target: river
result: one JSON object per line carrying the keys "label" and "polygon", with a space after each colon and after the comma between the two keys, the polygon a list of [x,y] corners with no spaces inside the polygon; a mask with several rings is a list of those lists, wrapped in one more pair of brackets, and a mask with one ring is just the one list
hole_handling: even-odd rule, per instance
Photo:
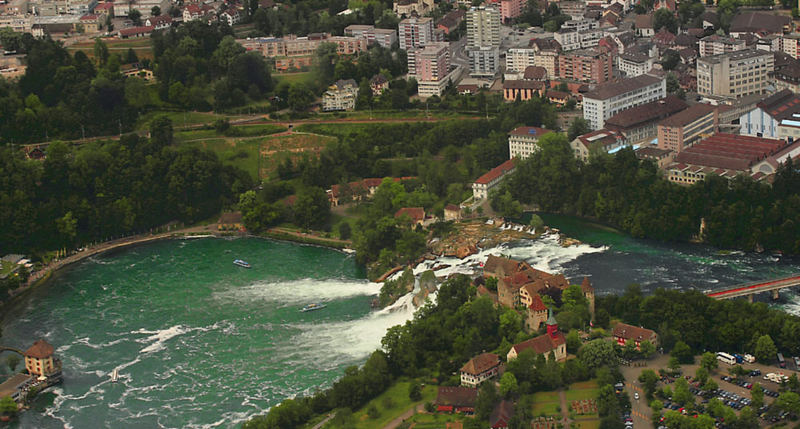
{"label": "river", "polygon": [[[24,348],[40,337],[54,345],[64,364],[65,382],[37,401],[35,410],[24,413],[15,425],[24,428],[88,427],[231,427],[289,397],[329,386],[347,366],[360,364],[374,350],[388,327],[409,319],[414,314],[407,297],[388,309],[373,312],[368,305],[380,286],[364,280],[364,273],[351,256],[328,249],[252,238],[173,240],[144,245],[91,258],[58,273],[49,283],[33,290],[4,321],[2,344]],[[623,291],[627,284],[640,283],[647,292],[658,286],[713,288],[800,271],[800,260],[764,254],[729,253],[691,244],[665,244],[637,239],[569,217],[545,216],[547,223],[586,243],[563,249],[554,237],[515,242],[483,251],[462,261],[443,258],[418,267],[417,272],[436,264],[448,263],[453,266],[437,273],[474,272],[490,252],[525,259],[537,268],[562,273],[577,281],[588,274],[599,294]],[[785,291],[782,307],[798,313],[800,302],[794,292]],[[329,306],[321,311],[302,313],[297,310],[307,303],[322,301]],[[252,263],[253,269],[242,269],[231,264],[236,257]],[[111,384],[108,374],[117,367],[121,381]]]}

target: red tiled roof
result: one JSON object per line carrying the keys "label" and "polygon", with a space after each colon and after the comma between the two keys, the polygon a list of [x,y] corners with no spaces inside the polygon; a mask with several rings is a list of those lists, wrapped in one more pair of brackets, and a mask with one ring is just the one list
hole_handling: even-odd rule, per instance
{"label": "red tiled roof", "polygon": [[492,429],[503,429],[508,427],[514,415],[514,409],[513,404],[509,401],[503,400],[495,406],[490,416],[489,422]]}
{"label": "red tiled roof", "polygon": [[531,268],[529,264],[523,261],[518,261],[513,259],[500,257],[493,255],[489,255],[484,265],[484,273],[495,273],[507,276],[520,271]]}
{"label": "red tiled roof", "polygon": [[499,366],[500,362],[499,358],[496,354],[490,353],[484,353],[470,359],[461,369],[460,372],[475,375],[481,374],[495,367]]}
{"label": "red tiled roof", "polygon": [[398,210],[395,214],[396,218],[400,217],[404,215],[408,215],[413,221],[422,221],[425,217],[425,213],[424,208],[420,207],[405,207]]}
{"label": "red tiled roof", "polygon": [[728,170],[743,171],[748,170],[752,164],[774,154],[785,146],[784,141],[748,136],[720,133],[712,136],[680,152],[675,159],[676,163],[726,169]]}
{"label": "red tiled roof", "polygon": [[445,206],[444,210],[447,211],[459,211],[461,210],[459,206],[457,205],[451,204],[449,204]]}
{"label": "red tiled roof", "polygon": [[514,159],[511,159],[506,161],[497,167],[494,168],[485,174],[480,177],[474,182],[480,184],[488,184],[494,180],[498,178],[503,176],[511,171],[515,168]]}
{"label": "red tiled roof", "polygon": [[96,15],[85,15],[80,18],[80,21],[96,21],[98,20],[98,16]]}
{"label": "red tiled roof", "polygon": [[109,10],[113,8],[114,7],[114,3],[112,2],[105,2],[107,3],[98,4],[94,9],[95,11],[100,10]]}
{"label": "red tiled roof", "polygon": [[511,135],[524,136],[532,136],[539,137],[553,131],[542,128],[536,127],[521,126],[523,127],[518,127],[508,133]]}
{"label": "red tiled roof", "polygon": [[30,357],[38,359],[44,359],[49,357],[53,355],[54,351],[54,347],[45,341],[45,340],[41,339],[35,342],[25,353],[25,357]]}
{"label": "red tiled roof", "polygon": [[544,334],[520,343],[514,345],[512,347],[519,355],[523,350],[531,349],[538,354],[547,354],[556,349],[560,345],[566,342],[563,334],[559,331],[557,333],[555,338],[551,338],[549,334]]}
{"label": "red tiled roof", "polygon": [[613,329],[612,334],[615,338],[622,338],[626,340],[633,339],[631,340],[640,341],[649,340],[656,334],[652,330],[622,323],[618,323]]}
{"label": "red tiled roof", "polygon": [[545,311],[548,309],[547,308],[543,302],[540,295],[538,293],[532,296],[530,307],[529,308],[534,311]]}

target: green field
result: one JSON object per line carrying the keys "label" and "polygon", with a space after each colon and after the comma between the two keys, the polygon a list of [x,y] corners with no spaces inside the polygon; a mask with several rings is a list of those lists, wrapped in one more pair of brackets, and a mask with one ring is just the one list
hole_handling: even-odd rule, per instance
{"label": "green field", "polygon": [[465,416],[454,414],[422,414],[417,414],[408,419],[407,422],[414,424],[414,429],[441,429],[445,428],[447,423],[456,422],[462,422],[471,418]]}
{"label": "green field", "polygon": [[157,110],[148,112],[140,116],[136,128],[138,130],[147,130],[152,120],[161,116],[165,116],[173,121],[173,128],[178,129],[187,126],[205,124],[212,124],[216,119],[226,118],[233,119],[228,115],[222,115],[209,112],[203,112],[189,111],[185,112],[177,111],[165,111]]}
{"label": "green field", "polygon": [[294,73],[273,73],[272,76],[277,82],[285,81],[290,84],[300,82],[310,85],[315,82],[316,78],[312,72],[296,72]]}
{"label": "green field", "polygon": [[[419,401],[411,401],[408,396],[408,391],[411,381],[398,381],[382,394],[368,403],[353,414],[355,424],[350,429],[363,429],[382,428],[392,420],[401,415],[416,405],[434,400],[436,395],[437,387],[431,385],[425,386],[422,392],[422,399]],[[375,406],[380,414],[375,418],[371,418],[367,415],[367,411],[371,406]]]}

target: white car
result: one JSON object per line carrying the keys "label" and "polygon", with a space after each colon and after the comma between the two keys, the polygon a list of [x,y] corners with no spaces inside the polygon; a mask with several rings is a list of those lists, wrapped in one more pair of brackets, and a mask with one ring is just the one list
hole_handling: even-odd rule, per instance
{"label": "white car", "polygon": [[634,396],[635,400],[639,400],[639,395],[638,393],[634,393]]}

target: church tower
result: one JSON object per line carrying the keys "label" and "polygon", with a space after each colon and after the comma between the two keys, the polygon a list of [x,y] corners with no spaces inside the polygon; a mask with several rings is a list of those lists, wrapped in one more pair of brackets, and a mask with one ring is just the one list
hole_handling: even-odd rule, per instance
{"label": "church tower", "polygon": [[584,296],[588,302],[591,319],[594,320],[595,316],[595,293],[593,288],[588,278],[589,277],[584,277],[581,287]]}
{"label": "church tower", "polygon": [[548,310],[549,316],[546,322],[547,333],[552,339],[556,339],[558,335],[558,325],[553,313],[552,310]]}

